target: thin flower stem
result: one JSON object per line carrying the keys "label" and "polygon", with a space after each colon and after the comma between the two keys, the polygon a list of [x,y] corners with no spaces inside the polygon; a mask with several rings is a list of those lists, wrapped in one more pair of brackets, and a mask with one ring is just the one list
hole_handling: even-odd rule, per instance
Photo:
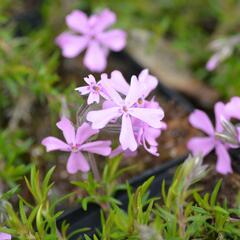
{"label": "thin flower stem", "polygon": [[77,127],[79,127],[85,120],[84,118],[85,114],[84,114],[87,110],[89,107],[89,106],[86,102],[86,100],[80,107],[77,112],[76,115],[76,119]]}
{"label": "thin flower stem", "polygon": [[94,177],[96,181],[100,181],[101,179],[100,173],[97,165],[95,157],[92,155],[94,154],[88,153],[88,157],[91,168],[93,172]]}

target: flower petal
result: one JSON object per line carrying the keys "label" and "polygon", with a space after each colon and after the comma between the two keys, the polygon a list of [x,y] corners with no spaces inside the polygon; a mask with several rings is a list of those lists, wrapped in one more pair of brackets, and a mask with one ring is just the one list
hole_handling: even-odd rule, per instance
{"label": "flower petal", "polygon": [[96,15],[96,21],[93,22],[95,23],[94,30],[96,32],[101,32],[112,25],[116,22],[116,17],[115,13],[109,10],[110,9],[104,9],[100,14]]}
{"label": "flower petal", "polygon": [[137,100],[141,97],[143,92],[141,87],[140,86],[140,85],[136,76],[132,76],[131,80],[130,87],[125,100],[125,104],[130,107],[137,102]]}
{"label": "flower petal", "polygon": [[230,101],[230,102],[225,105],[225,109],[226,113],[229,118],[233,118],[240,119],[240,97],[232,97]]}
{"label": "flower petal", "polygon": [[222,124],[221,126],[221,121],[222,117],[223,117],[227,119],[227,115],[225,113],[225,106],[223,102],[217,102],[214,107],[215,117],[216,126],[216,130],[217,132],[221,132],[223,129]]}
{"label": "flower petal", "polygon": [[120,71],[116,70],[111,73],[111,77],[110,81],[113,88],[117,91],[125,95],[127,95],[127,94],[129,90],[129,85],[125,79]]}
{"label": "flower petal", "polygon": [[148,143],[149,145],[156,146],[158,145],[158,142],[155,140],[161,135],[161,131],[163,130],[150,127],[148,127],[144,129],[144,137]]}
{"label": "flower petal", "polygon": [[214,133],[214,129],[212,124],[209,118],[206,113],[200,110],[196,109],[190,114],[189,119],[190,124],[194,127],[204,132],[209,135],[213,135]]}
{"label": "flower petal", "polygon": [[82,145],[80,149],[83,151],[85,151],[97,154],[104,156],[108,156],[111,152],[111,146],[110,148],[111,142],[112,141],[96,141],[94,142],[87,143],[83,145]]}
{"label": "flower petal", "polygon": [[62,50],[62,55],[67,58],[73,58],[77,56],[87,47],[88,41],[89,41],[87,37],[81,36],[77,36],[73,34],[66,32],[64,32],[58,36],[55,41],[56,41],[56,43]]}
{"label": "flower petal", "polygon": [[67,166],[67,170],[70,174],[74,174],[78,172],[79,170],[83,172],[88,172],[90,169],[89,163],[88,162],[81,152],[73,152],[69,155],[71,156],[68,158]]}
{"label": "flower petal", "polygon": [[98,34],[97,38],[101,43],[102,44],[106,47],[114,51],[121,51],[126,45],[126,32],[123,31],[123,30],[113,29],[115,30],[110,30],[106,32],[101,32],[103,33]]}
{"label": "flower petal", "polygon": [[163,119],[164,115],[164,113],[162,109],[161,108],[157,109],[149,108],[130,108],[129,110],[129,114],[130,114],[136,118],[141,120],[150,126],[154,128],[161,128],[163,127],[163,123],[160,121]]}
{"label": "flower petal", "polygon": [[122,115],[121,114],[119,110],[119,107],[112,107],[114,108],[110,108],[101,110],[92,111],[87,114],[87,120],[91,122],[92,122],[92,128],[95,129],[100,129],[106,126],[108,122],[115,118],[117,118]]}
{"label": "flower petal", "polygon": [[89,105],[95,102],[98,103],[100,102],[100,98],[99,94],[95,92],[91,92],[88,97],[87,104]]}
{"label": "flower petal", "polygon": [[65,117],[62,117],[60,121],[56,124],[59,129],[62,130],[62,131],[67,143],[70,144],[75,144],[75,129],[71,121]]}
{"label": "flower petal", "polygon": [[91,74],[89,74],[88,77],[85,77],[84,80],[88,85],[95,84],[96,84],[96,80],[94,76]]}
{"label": "flower petal", "polygon": [[87,140],[94,135],[98,134],[99,131],[95,129],[92,129],[90,125],[88,123],[84,122],[80,127],[78,127],[76,135],[76,143],[80,145],[86,141]]}
{"label": "flower petal", "polygon": [[209,137],[195,137],[191,139],[190,139],[187,145],[187,148],[191,151],[193,155],[197,155],[201,154],[204,157],[210,153],[213,150],[214,146],[215,143],[213,138]]}
{"label": "flower petal", "polygon": [[106,93],[109,97],[116,105],[121,106],[123,104],[123,100],[116,90],[114,88],[110,82],[106,81],[102,81],[101,84],[104,89]]}
{"label": "flower petal", "polygon": [[220,56],[217,52],[217,54],[214,54],[208,61],[206,65],[206,69],[209,71],[213,71],[218,65],[220,62]]}
{"label": "flower petal", "polygon": [[89,30],[88,23],[88,19],[87,15],[83,12],[79,10],[75,10],[70,13],[70,14],[66,16],[66,23],[71,30],[76,32],[83,33],[87,33]]}
{"label": "flower petal", "polygon": [[46,147],[47,152],[52,151],[58,150],[63,151],[71,151],[71,150],[68,144],[67,144],[61,140],[57,138],[50,136],[45,138],[44,138],[41,143],[43,145]]}
{"label": "flower petal", "polygon": [[88,86],[85,86],[76,88],[74,89],[77,91],[82,95],[86,95],[90,93],[90,87]]}
{"label": "flower petal", "polygon": [[89,43],[84,59],[84,65],[90,70],[95,72],[99,72],[103,71],[106,67],[107,63],[107,55],[105,49],[102,47],[100,45],[97,41],[93,40]]}
{"label": "flower petal", "polygon": [[150,93],[152,91],[157,87],[158,83],[158,82],[157,78],[149,74],[149,73],[148,69],[143,69],[145,70],[142,70],[138,77],[139,81],[143,86],[144,96],[147,97]]}
{"label": "flower petal", "polygon": [[123,150],[130,149],[131,151],[135,151],[137,148],[138,147],[134,134],[131,120],[129,115],[125,114],[122,117],[122,124],[121,129],[120,136],[119,140],[121,144]]}
{"label": "flower petal", "polygon": [[0,235],[0,240],[11,240],[12,239],[10,234],[4,233],[1,232]]}
{"label": "flower petal", "polygon": [[231,160],[230,156],[227,150],[226,146],[220,143],[219,142],[216,146],[216,153],[218,158],[217,160],[216,169],[219,173],[224,174],[232,173]]}
{"label": "flower petal", "polygon": [[109,157],[110,159],[115,157],[124,152],[121,145],[118,146],[118,147],[113,150],[112,151]]}

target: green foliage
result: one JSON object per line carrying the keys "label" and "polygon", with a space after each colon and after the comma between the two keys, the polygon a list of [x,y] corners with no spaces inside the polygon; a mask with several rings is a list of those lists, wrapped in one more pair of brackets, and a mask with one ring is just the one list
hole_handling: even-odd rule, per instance
{"label": "green foliage", "polygon": [[188,158],[183,165],[178,168],[171,184],[167,191],[163,182],[162,191],[162,199],[160,202],[153,198],[147,198],[147,192],[153,178],[151,178],[133,192],[128,186],[129,200],[128,209],[127,213],[115,204],[111,209],[107,217],[102,216],[102,230],[99,235],[100,239],[104,239],[108,240],[113,239],[155,240],[170,239],[182,240],[193,239],[240,239],[240,230],[239,209],[232,209],[227,207],[227,204],[220,205],[217,200],[217,195],[221,185],[221,181],[219,181],[213,191],[202,196],[199,193],[200,189],[194,184],[203,179],[207,172],[206,167],[202,165],[202,160],[198,158]]}
{"label": "green foliage", "polygon": [[[112,240],[116,239],[121,240],[127,239],[136,240],[153,240],[174,239],[179,240],[202,239],[231,239],[235,240],[240,238],[240,213],[239,208],[229,208],[226,202],[221,205],[218,201],[218,193],[221,186],[221,181],[220,179],[211,193],[201,194],[198,182],[202,180],[207,173],[206,165],[202,165],[202,159],[197,157],[189,157],[177,170],[170,186],[167,190],[163,182],[161,198],[149,197],[149,189],[155,177],[149,178],[146,182],[134,190],[128,185],[124,185],[129,198],[127,210],[123,210],[116,199],[111,196],[118,188],[115,182],[113,185],[112,182],[116,181],[117,169],[119,169],[119,159],[117,158],[107,164],[103,175],[104,180],[100,180],[99,184],[89,177],[90,181],[82,183],[78,182],[76,184],[88,192],[89,197],[84,198],[86,202],[95,202],[99,204],[102,209],[101,218],[102,227],[91,237],[85,234],[83,239],[88,240],[98,240],[102,239],[107,240]],[[55,212],[56,205],[69,196],[65,196],[61,199],[50,198],[49,194],[53,185],[50,181],[54,168],[48,171],[45,177],[41,181],[39,172],[32,166],[30,179],[25,178],[27,187],[32,196],[32,202],[28,201],[21,196],[18,196],[18,206],[16,210],[7,200],[13,196],[19,188],[16,188],[0,197],[0,230],[12,234],[16,239],[23,240],[27,239],[46,240],[50,239],[67,240],[73,235],[80,232],[86,232],[90,229],[78,229],[70,235],[67,234],[68,224],[64,223],[61,228],[61,231],[57,229],[56,221],[61,212]],[[104,181],[108,181],[111,190],[102,192],[103,188],[99,188]]]}
{"label": "green foliage", "polygon": [[113,197],[117,191],[122,190],[126,188],[125,184],[119,184],[118,181],[119,177],[129,170],[131,167],[123,168],[119,168],[121,157],[116,157],[108,160],[104,167],[102,175],[100,180],[95,178],[92,173],[89,173],[87,179],[83,181],[79,181],[73,182],[73,184],[86,191],[88,196],[78,200],[82,205],[83,209],[87,210],[88,203],[94,203],[98,204],[105,210],[109,210],[109,204],[121,204],[118,200]]}
{"label": "green foliage", "polygon": [[13,187],[14,186],[16,181],[18,180],[25,174],[29,171],[30,167],[30,163],[26,162],[24,164],[24,158],[29,150],[29,149],[31,145],[31,141],[30,139],[24,140],[22,140],[24,134],[20,131],[12,132],[6,130],[4,131],[0,131],[0,150],[1,148],[0,155],[0,179],[6,183],[11,187]]}
{"label": "green foliage", "polygon": [[[50,169],[42,181],[40,179],[40,174],[35,167],[32,167],[31,172],[31,176],[29,180],[25,177],[26,184],[28,189],[31,194],[33,199],[33,203],[26,201],[22,196],[18,196],[19,199],[18,204],[18,209],[16,212],[13,206],[9,202],[5,203],[4,211],[6,212],[7,220],[0,226],[0,232],[7,230],[2,226],[7,227],[9,233],[13,235],[14,238],[21,240],[35,239],[38,240],[62,240],[67,239],[66,234],[67,229],[67,225],[62,225],[62,230],[61,234],[57,228],[56,222],[57,218],[61,215],[61,212],[55,212],[56,206],[58,204],[69,196],[65,196],[60,199],[49,199],[49,193],[53,184],[49,182],[55,168]],[[1,196],[6,198],[6,195]]]}

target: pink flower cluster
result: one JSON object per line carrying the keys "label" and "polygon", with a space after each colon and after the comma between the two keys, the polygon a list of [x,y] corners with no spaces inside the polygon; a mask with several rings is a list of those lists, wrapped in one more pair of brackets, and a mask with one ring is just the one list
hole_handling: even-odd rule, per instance
{"label": "pink flower cluster", "polygon": [[[85,158],[84,153],[92,153],[104,156],[114,156],[122,152],[126,151],[133,154],[139,146],[142,146],[150,153],[157,156],[159,155],[157,151],[158,144],[156,140],[160,135],[162,130],[166,129],[166,125],[162,120],[164,116],[164,112],[156,101],[154,97],[149,100],[147,98],[152,90],[156,88],[158,80],[147,72],[149,70],[143,70],[138,77],[132,76],[130,86],[119,71],[112,71],[110,79],[106,74],[102,74],[98,83],[92,75],[84,79],[87,85],[76,89],[81,95],[88,95],[87,104],[98,103],[101,109],[87,112],[86,120],[92,124],[85,122],[76,129],[70,120],[64,117],[57,123],[57,127],[63,132],[66,143],[56,137],[50,136],[42,140],[42,144],[46,147],[47,151],[53,151],[58,150],[66,152],[71,152],[67,164],[67,171],[72,174],[78,171],[86,172],[90,170],[89,161]],[[120,130],[119,140],[120,146],[111,152],[111,141],[90,141],[92,137],[97,135],[100,129],[106,127],[109,123],[117,125]]]}
{"label": "pink flower cluster", "polygon": [[56,39],[56,43],[62,50],[62,55],[67,58],[73,58],[77,56],[86,49],[86,53],[83,61],[84,65],[90,70],[94,72],[102,72],[106,68],[107,62],[107,57],[109,53],[109,50],[116,51],[121,51],[125,47],[126,43],[126,33],[122,30],[118,29],[114,29],[108,30],[116,21],[116,16],[111,10],[106,9],[99,13],[100,14],[95,14],[89,17],[83,12],[79,10],[73,10],[70,14],[66,16],[66,23],[70,30],[59,35]]}
{"label": "pink flower cluster", "polygon": [[12,239],[10,234],[0,232],[0,240],[11,240]]}
{"label": "pink flower cluster", "polygon": [[92,123],[92,129],[102,129],[112,122],[117,122],[121,127],[119,139],[120,145],[117,151],[114,152],[114,155],[122,151],[128,151],[135,152],[140,145],[143,145],[146,150],[152,154],[158,156],[157,149],[157,143],[156,138],[160,136],[162,130],[166,129],[166,125],[162,120],[165,114],[153,97],[150,101],[146,99],[152,90],[156,88],[158,82],[156,78],[149,74],[147,70],[143,70],[138,77],[132,75],[130,86],[119,71],[113,71],[109,79],[106,74],[102,74],[101,79],[97,84],[95,80],[91,82],[85,81],[90,85],[76,89],[81,95],[88,94],[88,103],[96,102],[99,103],[100,96],[102,96],[104,100],[102,107],[102,109],[89,112],[87,115],[87,120]]}
{"label": "pink flower cluster", "polygon": [[214,108],[215,112],[215,128],[212,124],[209,118],[206,113],[200,110],[196,110],[190,115],[189,120],[190,124],[194,127],[204,132],[208,136],[202,137],[195,137],[191,139],[188,143],[188,148],[194,155],[199,154],[204,157],[210,153],[214,148],[216,153],[217,157],[216,169],[219,173],[224,174],[232,173],[231,160],[228,150],[231,148],[235,148],[239,147],[240,135],[240,128],[236,125],[235,127],[230,121],[232,118],[240,120],[240,97],[234,97],[226,104],[220,102],[216,103]]}

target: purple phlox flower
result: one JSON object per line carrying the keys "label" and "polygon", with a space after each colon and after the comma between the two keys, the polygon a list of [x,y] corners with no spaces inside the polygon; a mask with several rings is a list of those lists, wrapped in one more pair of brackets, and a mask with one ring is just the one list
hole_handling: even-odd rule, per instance
{"label": "purple phlox flower", "polygon": [[219,64],[229,57],[233,53],[234,49],[240,42],[240,35],[238,34],[225,38],[222,38],[212,41],[209,46],[210,50],[212,50],[214,53],[208,61],[206,65],[206,68],[210,71],[214,70]]}
{"label": "purple phlox flower", "polygon": [[118,146],[118,147],[113,150],[112,151],[109,157],[112,158],[113,158],[123,153],[123,157],[126,158],[135,157],[137,154],[137,149],[136,151],[132,151],[128,149],[124,151],[125,150],[123,150],[121,145]]}
{"label": "purple phlox flower", "polygon": [[[158,143],[156,139],[161,135],[162,130],[166,130],[167,129],[167,125],[165,122],[161,121],[161,127],[159,128],[154,128],[143,122],[138,120],[137,118],[135,122],[133,125],[138,129],[136,133],[137,137],[137,141],[139,145],[143,145],[144,148],[150,153],[156,156],[159,156],[159,153],[157,151]],[[152,99],[151,101],[145,101],[144,108],[160,109],[160,108],[159,104]]]}
{"label": "purple phlox flower", "polygon": [[100,96],[101,96],[106,99],[108,99],[108,98],[107,94],[102,85],[102,81],[106,80],[104,79],[103,79],[97,82],[96,81],[93,75],[89,75],[89,76],[84,78],[84,81],[89,85],[87,86],[79,87],[74,90],[78,91],[81,95],[87,95],[89,94],[87,102],[89,104],[91,104],[95,102],[98,103],[100,102]]}
{"label": "purple phlox flower", "polygon": [[42,143],[46,148],[48,152],[57,150],[61,151],[70,152],[70,156],[67,163],[67,171],[72,174],[76,173],[79,170],[86,173],[90,169],[89,164],[82,152],[87,152],[97,154],[104,156],[108,156],[111,152],[110,144],[111,146],[111,141],[98,141],[86,142],[89,138],[95,135],[100,131],[92,129],[88,123],[84,123],[79,127],[78,127],[76,131],[72,123],[69,119],[63,117],[56,125],[63,133],[66,143],[59,139],[55,137],[50,136],[44,139],[43,139]]}
{"label": "purple phlox flower", "polygon": [[[233,97],[232,97],[230,101],[226,104],[225,111],[226,113],[229,118],[234,118],[240,120],[240,97],[235,96]],[[238,142],[240,142],[240,127],[238,123],[235,127],[236,127],[237,135],[238,133]]]}
{"label": "purple phlox flower", "polygon": [[143,108],[136,106],[137,101],[143,94],[143,87],[139,86],[139,82],[136,76],[132,76],[130,86],[127,94],[125,100],[119,94],[111,85],[105,82],[103,83],[108,95],[114,104],[113,106],[105,109],[94,111],[89,112],[87,116],[87,120],[91,122],[93,129],[100,129],[105,127],[112,119],[116,119],[121,117],[121,128],[119,140],[123,150],[129,149],[134,152],[138,147],[137,140],[135,139],[133,126],[132,121],[132,117],[136,118],[150,126],[154,128],[161,128],[162,126],[161,120],[162,120],[164,116],[164,112],[161,108],[157,109],[151,108]]}
{"label": "purple phlox flower", "polygon": [[235,96],[233,97],[232,97],[230,101],[227,103],[225,108],[226,114],[227,114],[229,118],[235,118],[239,120],[240,120],[240,97]]}
{"label": "purple phlox flower", "polygon": [[0,240],[11,240],[12,239],[10,234],[0,232]]}
{"label": "purple phlox flower", "polygon": [[[149,74],[149,70],[147,69],[145,69],[141,71],[138,77],[138,80],[139,84],[143,90],[143,96],[140,96],[145,99],[150,93],[153,90],[157,87],[158,82],[157,78],[152,75]],[[129,90],[129,86],[130,87],[128,83],[125,79],[120,71],[116,70],[111,73],[111,78],[108,80],[110,81],[113,88],[120,93],[126,96]]]}
{"label": "purple phlox flower", "polygon": [[215,129],[213,126],[209,118],[206,113],[200,110],[195,110],[189,117],[189,121],[192,126],[204,132],[208,136],[202,137],[195,137],[191,139],[188,143],[188,149],[195,155],[201,154],[204,157],[210,153],[214,148],[217,156],[217,160],[216,169],[217,171],[223,174],[227,174],[232,172],[231,164],[231,160],[228,151],[229,145],[220,140],[217,136],[217,134],[222,132],[223,128],[221,122],[221,118],[228,119],[225,113],[225,105],[221,102],[215,103],[215,118],[216,124]]}
{"label": "purple phlox flower", "polygon": [[222,49],[211,56],[206,65],[206,67],[208,71],[212,71],[223,61],[231,55],[233,50],[231,48],[227,47],[226,47]]}
{"label": "purple phlox flower", "polygon": [[[152,155],[159,156],[159,153],[157,152],[158,148],[158,144],[157,139],[161,134],[162,130],[166,130],[167,129],[167,125],[165,122],[161,121],[162,126],[160,127],[162,128],[154,128],[149,126],[149,125],[142,121],[136,118],[132,117],[132,124],[134,127],[133,129],[135,138],[137,141],[138,146],[143,146],[145,150],[152,154]],[[120,145],[115,149],[112,152],[110,156],[111,158],[123,152],[125,157],[132,157],[136,156],[137,152],[138,151],[131,151],[128,149],[124,151]],[[146,101],[144,105],[146,105],[143,107],[153,108],[158,109],[156,108],[160,108],[159,104],[152,99],[151,101]]]}
{"label": "purple phlox flower", "polygon": [[[138,77],[138,87],[141,89],[142,93],[139,97],[139,98],[135,104],[139,107],[145,106],[144,105],[145,101],[145,97],[146,99],[152,90],[153,91],[157,86],[158,82],[157,78],[149,74],[149,73],[148,69],[143,69],[140,73]],[[108,79],[105,74],[104,77],[106,77],[102,80],[106,81],[106,83],[112,85],[110,86],[116,90],[116,91],[125,96],[127,95],[130,87],[129,83],[127,82],[120,71],[116,70],[111,73],[111,78]],[[103,108],[108,108],[114,106],[114,102],[109,99],[103,103]]]}
{"label": "purple phlox flower", "polygon": [[122,30],[118,29],[114,29],[108,30],[116,21],[116,15],[111,10],[106,9],[99,13],[100,14],[95,14],[89,17],[83,12],[79,10],[73,10],[70,14],[66,16],[66,23],[71,31],[69,32],[64,32],[57,37],[56,40],[57,45],[62,49],[62,53],[64,57],[69,58],[73,58],[77,56],[86,48],[86,53],[83,62],[86,67],[90,70],[96,72],[100,72],[104,70],[107,64],[107,58],[109,51],[109,49],[113,51],[121,51],[125,47],[126,43],[126,33]]}

